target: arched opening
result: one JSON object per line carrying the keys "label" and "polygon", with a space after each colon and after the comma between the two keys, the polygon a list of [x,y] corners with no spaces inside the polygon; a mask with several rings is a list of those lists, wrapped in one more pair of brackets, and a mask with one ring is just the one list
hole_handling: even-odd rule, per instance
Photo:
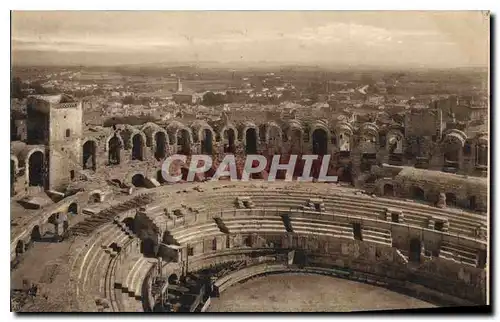
{"label": "arched opening", "polygon": [[130,217],[126,217],[128,218],[125,218],[122,222],[126,225],[129,230],[134,231],[134,218]]}
{"label": "arched opening", "polygon": [[108,147],[108,164],[111,165],[116,165],[120,164],[121,158],[121,149],[122,147],[120,139],[115,135],[109,140]]}
{"label": "arched opening", "polygon": [[75,201],[74,203],[71,203],[68,208],[68,214],[73,216],[78,215],[78,205]]}
{"label": "arched opening", "polygon": [[95,171],[96,169],[96,151],[97,149],[95,141],[89,140],[84,143],[83,147],[82,156],[83,160],[82,161],[83,169],[90,169]]}
{"label": "arched opening", "polygon": [[411,189],[411,194],[412,198],[419,201],[423,201],[425,200],[425,196],[424,191],[422,188],[413,186]]}
{"label": "arched opening", "polygon": [[156,255],[156,250],[155,243],[152,239],[148,238],[145,239],[141,241],[141,252],[144,256],[149,257],[155,257]]}
{"label": "arched opening", "polygon": [[482,144],[477,147],[477,154],[476,161],[476,165],[481,166],[487,166],[488,164],[488,155],[487,146],[484,144]]}
{"label": "arched opening", "polygon": [[132,178],[131,180],[132,184],[136,187],[146,187],[145,178],[142,174],[135,174]]}
{"label": "arched opening", "polygon": [[234,129],[230,128],[224,131],[224,136],[223,134],[224,142],[224,153],[235,153],[235,134]]}
{"label": "arched opening", "polygon": [[401,136],[397,135],[393,135],[388,137],[387,143],[387,147],[389,155],[389,164],[394,165],[402,165],[403,161],[403,140]]}
{"label": "arched opening", "polygon": [[248,128],[245,133],[246,144],[245,149],[245,153],[248,154],[256,154],[257,152],[257,133],[255,129],[256,128]]}
{"label": "arched opening", "polygon": [[94,193],[90,195],[89,199],[89,203],[99,203],[101,200],[101,195],[98,193]]}
{"label": "arched opening", "polygon": [[319,128],[314,130],[312,135],[313,153],[315,155],[319,155],[321,156],[327,154],[328,146],[328,136],[327,132],[323,129]]}
{"label": "arched opening", "polygon": [[167,145],[167,138],[165,133],[161,131],[157,131],[155,135],[155,157],[158,161],[166,157]]}
{"label": "arched opening", "polygon": [[214,238],[212,241],[212,250],[215,251],[217,250],[217,238]]}
{"label": "arched opening", "polygon": [[41,228],[37,225],[35,226],[34,226],[31,232],[31,240],[32,242],[39,241],[42,239],[42,235],[40,229]]}
{"label": "arched opening", "polygon": [[18,256],[23,253],[24,253],[25,247],[24,242],[21,240],[19,240],[16,245],[15,251],[16,255],[17,256]]}
{"label": "arched opening", "polygon": [[352,184],[353,182],[352,174],[352,170],[350,165],[346,165],[348,166],[343,166],[337,169],[337,174],[339,182],[349,183]]}
{"label": "arched opening", "polygon": [[208,129],[204,129],[203,134],[203,138],[201,142],[201,149],[203,154],[212,155],[213,151],[213,138],[212,131]]}
{"label": "arched opening", "polygon": [[411,262],[420,262],[421,250],[421,243],[419,239],[418,238],[414,238],[410,240],[409,260]]}
{"label": "arched opening", "polygon": [[268,135],[268,144],[273,154],[278,153],[280,153],[282,145],[281,134],[281,129],[276,126],[272,126],[269,128]]}
{"label": "arched opening", "polygon": [[161,184],[167,183],[166,182],[166,181],[164,177],[163,178],[162,170],[158,170],[156,176],[156,180]]}
{"label": "arched opening", "polygon": [[449,136],[446,140],[444,146],[444,152],[443,156],[444,156],[443,164],[446,172],[454,172],[459,169],[460,155],[461,151],[462,153],[463,147],[462,142],[457,138],[453,136]]}
{"label": "arched opening", "polygon": [[346,158],[350,157],[350,153],[351,149],[350,143],[351,139],[350,135],[344,132],[339,134],[339,153],[340,157],[345,158]]}
{"label": "arched opening", "polygon": [[224,152],[231,153],[235,153],[236,151],[236,143],[235,145],[236,138],[236,134],[234,131],[234,129],[227,129],[226,131],[227,135],[227,139],[228,149]]}
{"label": "arched opening", "polygon": [[141,135],[139,134],[135,134],[132,139],[132,160],[138,160],[143,161],[144,159],[143,151],[144,147],[144,141]]}
{"label": "arched opening", "polygon": [[14,196],[15,194],[15,188],[16,176],[15,161],[11,159],[10,164],[10,185],[11,189],[10,190],[11,196]]}
{"label": "arched opening", "polygon": [[472,210],[476,210],[477,206],[476,201],[476,196],[469,196],[468,199],[468,208]]}
{"label": "arched opening", "polygon": [[244,240],[244,243],[246,247],[252,247],[252,240],[251,236],[246,236]]}
{"label": "arched opening", "polygon": [[453,207],[457,205],[457,199],[455,194],[453,193],[447,193],[445,194],[446,198],[446,204],[449,206],[453,206]]}
{"label": "arched opening", "polygon": [[186,155],[190,155],[191,153],[191,145],[189,131],[186,129],[180,129],[178,132],[177,137],[178,153],[181,154]]}
{"label": "arched opening", "polygon": [[392,184],[385,184],[383,188],[383,192],[384,196],[390,196],[390,197],[394,196],[394,188]]}
{"label": "arched opening", "polygon": [[290,137],[290,146],[291,154],[298,154],[302,153],[302,141],[303,135],[301,130],[296,128],[295,128],[291,130]]}
{"label": "arched opening", "polygon": [[40,151],[36,151],[30,155],[29,160],[29,186],[43,186],[43,174],[44,156],[42,152]]}
{"label": "arched opening", "polygon": [[177,274],[173,273],[175,274],[171,274],[168,278],[168,283],[174,285],[178,283],[178,278]]}

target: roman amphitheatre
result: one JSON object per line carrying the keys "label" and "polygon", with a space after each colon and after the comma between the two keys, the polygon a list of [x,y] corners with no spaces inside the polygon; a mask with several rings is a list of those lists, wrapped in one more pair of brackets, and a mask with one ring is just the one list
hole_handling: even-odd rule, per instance
{"label": "roman amphitheatre", "polygon": [[[64,95],[31,97],[28,104],[25,136],[11,143],[11,310],[18,312],[125,312],[346,311],[486,305],[488,301],[488,133],[466,133],[452,126],[442,127],[440,112],[409,111],[404,121],[387,124],[361,123],[354,118],[339,120],[304,120],[288,117],[259,124],[222,118],[216,122],[172,120],[163,124],[147,123],[141,126],[87,127],[82,124],[82,103]],[[175,153],[212,155],[217,161],[232,153],[241,161],[246,154],[282,155],[284,162],[290,154],[332,155],[328,173],[339,177],[338,183],[284,181],[281,173],[273,183],[266,180],[269,168],[255,175],[247,182],[224,180],[210,181],[213,170],[197,176],[195,182],[166,183],[161,176],[161,164],[166,157]],[[186,177],[186,165],[174,164],[172,171]],[[313,163],[310,175],[318,177],[318,163]],[[298,163],[295,170],[301,174],[303,165]],[[294,293],[293,301],[286,301]]]}

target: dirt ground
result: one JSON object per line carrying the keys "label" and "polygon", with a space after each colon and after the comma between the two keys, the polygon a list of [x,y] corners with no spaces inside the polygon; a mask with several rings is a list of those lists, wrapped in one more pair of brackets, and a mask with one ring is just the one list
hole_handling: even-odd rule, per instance
{"label": "dirt ground", "polygon": [[237,284],[223,292],[220,298],[213,298],[208,312],[323,312],[327,311],[332,312],[418,308],[436,307],[435,305],[380,287],[348,280],[319,275],[291,274],[284,275],[272,275],[255,278],[242,284]]}

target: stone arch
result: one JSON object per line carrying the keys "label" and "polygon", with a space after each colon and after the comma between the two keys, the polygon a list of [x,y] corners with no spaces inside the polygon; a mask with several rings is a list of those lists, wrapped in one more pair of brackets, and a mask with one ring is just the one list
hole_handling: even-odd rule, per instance
{"label": "stone arch", "polygon": [[90,194],[89,199],[89,203],[97,203],[101,202],[102,198],[101,194],[98,192],[94,192]]}
{"label": "stone arch", "polygon": [[167,132],[171,141],[170,144],[176,147],[177,153],[187,155],[191,154],[191,145],[194,141],[192,131],[186,126],[182,123],[178,121],[172,121],[167,127]]}
{"label": "stone arch", "polygon": [[448,192],[444,195],[446,196],[446,204],[449,206],[456,206],[457,204],[457,198],[455,194],[455,193]]}
{"label": "stone arch", "polygon": [[108,153],[108,165],[115,165],[120,164],[121,160],[121,152],[124,146],[124,144],[123,140],[119,134],[115,133],[106,139],[106,149]]}
{"label": "stone arch", "polygon": [[179,154],[190,155],[191,153],[191,145],[193,141],[192,138],[191,132],[186,128],[181,128],[176,132],[177,150]]}
{"label": "stone arch", "polygon": [[377,154],[377,148],[379,145],[379,127],[372,123],[364,123],[360,128],[360,140],[359,147],[363,155],[364,154]]}
{"label": "stone arch", "polygon": [[476,149],[475,164],[478,166],[488,166],[488,143],[489,145],[488,139],[486,135],[482,135],[477,138],[476,145]]}
{"label": "stone arch", "polygon": [[393,197],[394,195],[394,186],[391,184],[385,184],[383,187],[383,194],[384,196],[388,196]]}
{"label": "stone arch", "polygon": [[391,154],[403,154],[403,149],[404,137],[403,133],[399,130],[389,130],[386,135],[386,148],[390,155]]}
{"label": "stone arch", "polygon": [[132,149],[131,156],[132,160],[137,160],[144,161],[144,153],[146,140],[145,139],[144,134],[138,133],[134,133],[131,138],[131,145]]}
{"label": "stone arch", "polygon": [[462,131],[456,130],[451,130],[445,134],[442,142],[443,158],[443,163],[444,167],[450,168],[454,168],[459,169],[460,165],[463,155],[463,148],[465,144],[466,139],[466,135]]}
{"label": "stone arch", "polygon": [[385,147],[388,154],[388,160],[389,164],[394,165],[403,165],[404,143],[404,137],[403,133],[399,130],[393,130],[388,131],[385,137]]}
{"label": "stone arch", "polygon": [[39,241],[42,239],[42,235],[41,230],[39,225],[35,225],[32,229],[30,236],[32,242]]}
{"label": "stone arch", "polygon": [[72,202],[68,207],[67,213],[70,214],[74,215],[78,215],[79,213],[79,208],[77,203],[76,202]]}
{"label": "stone arch", "polygon": [[227,125],[222,128],[221,132],[221,136],[224,148],[224,152],[227,153],[235,153],[236,151],[236,143],[238,135],[238,132],[235,126],[231,125]]}
{"label": "stone arch", "polygon": [[169,284],[173,284],[174,285],[178,283],[178,275],[174,273],[168,276],[168,282]]}
{"label": "stone arch", "polygon": [[416,200],[423,201],[425,200],[425,193],[423,188],[416,186],[412,186],[411,189],[411,197]]}
{"label": "stone arch", "polygon": [[165,131],[161,130],[154,132],[153,141],[152,139],[154,146],[154,153],[155,159],[160,160],[166,157],[167,156],[168,146],[168,135]]}
{"label": "stone arch", "polygon": [[201,153],[203,154],[212,155],[213,153],[213,143],[215,140],[215,133],[211,127],[207,125],[205,126],[201,126],[198,132],[198,135],[201,147]]}
{"label": "stone arch", "polygon": [[142,126],[140,130],[146,135],[146,146],[149,147],[153,147],[154,143],[154,136],[157,131],[161,131],[162,130],[160,126],[159,126],[155,123],[151,122],[147,122]]}
{"label": "stone arch", "polygon": [[287,135],[286,133],[290,147],[290,153],[293,154],[298,154],[302,153],[303,148],[303,144],[304,130],[300,123],[296,121],[292,121],[288,123]]}
{"label": "stone arch", "polygon": [[94,171],[96,170],[97,160],[96,162],[97,156],[97,146],[98,146],[97,142],[93,139],[87,139],[83,145],[82,146],[82,167],[85,171],[85,169],[90,169]]}
{"label": "stone arch", "polygon": [[259,130],[257,126],[248,124],[244,127],[242,134],[243,132],[243,143],[245,147],[245,153],[248,154],[256,154],[258,149],[259,134]]}
{"label": "stone arch", "polygon": [[29,186],[44,186],[45,168],[45,155],[42,150],[37,148],[30,151],[27,157],[28,162],[27,163],[27,174],[28,182]]}
{"label": "stone arch", "polygon": [[18,240],[17,244],[16,245],[15,252],[17,257],[18,256],[25,252],[25,244],[23,240]]}
{"label": "stone arch", "polygon": [[132,217],[127,217],[123,219],[122,222],[123,223],[126,225],[129,230],[134,231],[134,218]]}
{"label": "stone arch", "polygon": [[146,181],[145,176],[141,173],[137,173],[131,176],[131,184],[136,187],[146,188]]}
{"label": "stone arch", "polygon": [[282,129],[276,122],[272,121],[266,124],[266,129],[265,136],[267,145],[268,144],[281,144],[283,140],[282,135]]}
{"label": "stone arch", "polygon": [[321,127],[318,127],[314,129],[313,128],[311,136],[312,148],[312,153],[316,155],[324,155],[328,153],[328,139],[329,135],[327,130]]}
{"label": "stone arch", "polygon": [[350,124],[346,123],[341,123],[337,125],[336,133],[338,134],[337,141],[340,154],[341,153],[345,153],[348,157],[352,149],[352,140],[354,131],[353,130]]}

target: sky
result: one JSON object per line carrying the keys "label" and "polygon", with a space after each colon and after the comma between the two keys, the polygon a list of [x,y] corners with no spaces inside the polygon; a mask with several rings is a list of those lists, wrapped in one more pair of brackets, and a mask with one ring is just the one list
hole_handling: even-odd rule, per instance
{"label": "sky", "polygon": [[14,64],[134,64],[180,62],[199,62],[244,63],[259,62],[340,65],[405,66],[426,67],[461,67],[468,66],[487,67],[489,59],[489,20],[487,14],[479,11],[343,11],[199,11],[195,12],[165,11],[13,11],[12,16],[11,40],[12,60]]}

